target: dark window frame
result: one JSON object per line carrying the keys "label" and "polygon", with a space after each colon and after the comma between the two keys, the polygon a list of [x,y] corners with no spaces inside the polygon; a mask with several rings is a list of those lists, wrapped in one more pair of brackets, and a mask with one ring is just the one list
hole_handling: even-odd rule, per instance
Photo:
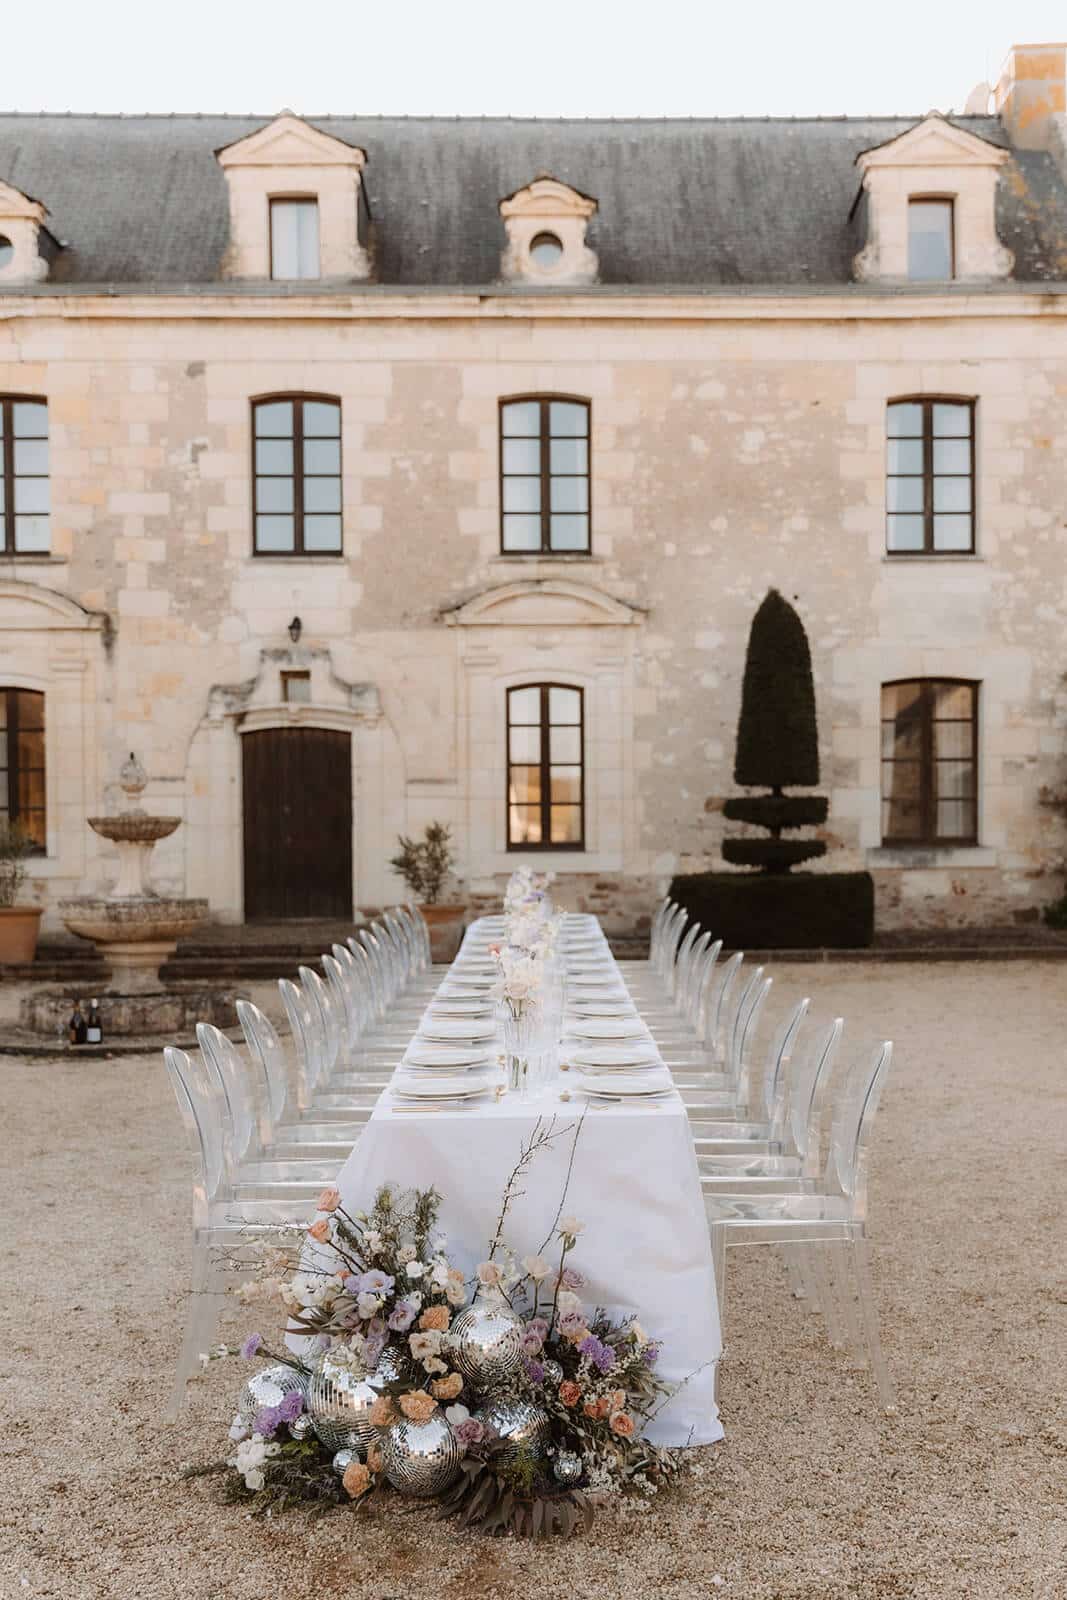
{"label": "dark window frame", "polygon": [[[250,402],[251,412],[250,442],[252,495],[252,555],[258,559],[285,559],[315,557],[335,560],[344,558],[344,493],[343,414],[340,396],[314,392],[289,391],[253,396]],[[291,550],[259,549],[257,525],[258,513],[258,490],[256,413],[259,407],[280,402],[292,402],[294,406],[293,421],[293,500],[294,544]],[[338,427],[339,467],[337,476],[341,487],[339,518],[341,523],[341,543],[337,550],[304,549],[304,525],[303,406],[308,401],[336,406],[338,413]],[[265,478],[287,474],[263,474]]]}
{"label": "dark window frame", "polygon": [[[943,193],[927,193],[908,194],[907,207],[908,281],[925,284],[935,284],[941,282],[951,282],[956,280],[957,251],[956,246],[956,195]],[[911,225],[911,208],[913,204],[917,206],[933,204],[949,206],[949,276],[943,279],[923,278],[911,278],[910,271]]]}
{"label": "dark window frame", "polygon": [[[310,692],[311,678],[310,670],[302,669],[282,669],[280,674],[282,702],[286,704],[306,704],[310,703],[311,696]],[[308,683],[308,694],[306,699],[299,696],[290,696],[289,687],[293,682]]]}
{"label": "dark window frame", "polygon": [[[321,280],[322,274],[321,202],[318,194],[306,193],[281,193],[268,195],[268,276],[272,282],[289,283],[317,282]],[[274,272],[274,205],[288,203],[311,203],[315,205],[318,216],[318,272],[314,277],[292,278],[276,276]]]}
{"label": "dark window frame", "polygon": [[[15,486],[17,479],[14,468],[14,456],[15,444],[13,407],[17,404],[35,404],[44,408],[46,419],[45,439],[50,443],[48,429],[48,400],[45,395],[5,392],[0,395],[0,410],[2,414],[2,438],[0,442],[0,474],[3,484],[3,511],[0,515],[0,554],[7,558],[26,560],[45,560],[51,554],[51,512],[49,512],[49,544],[45,550],[18,550],[15,546]],[[49,450],[49,472],[43,476],[51,483],[51,459]],[[42,476],[38,474],[23,474],[28,477]]]}
{"label": "dark window frame", "polygon": [[[919,777],[920,834],[916,837],[882,834],[883,847],[897,849],[964,848],[978,846],[980,786],[979,750],[980,681],[957,677],[909,677],[885,681],[881,686],[881,698],[886,689],[913,684],[919,686],[921,706]],[[973,831],[963,835],[942,835],[937,832],[937,808],[938,796],[936,782],[935,726],[937,722],[961,721],[965,719],[936,719],[933,714],[935,688],[946,687],[966,687],[972,694],[970,725],[971,733],[969,758],[973,775]],[[898,759],[882,754],[881,742],[888,719],[880,713],[880,804],[885,802],[885,768]],[[967,760],[967,757],[947,757],[946,760]]]}
{"label": "dark window frame", "polygon": [[34,841],[30,855],[44,856],[47,852],[48,803],[47,798],[47,746],[46,697],[44,692],[19,685],[0,685],[0,695],[5,699],[7,750],[6,771],[7,775],[8,797],[6,810],[0,813],[11,823],[19,823],[22,815],[19,792],[22,764],[20,759],[19,738],[20,726],[19,695],[35,695],[40,702],[41,742],[42,805],[41,810],[44,841]]}
{"label": "dark window frame", "polygon": [[[592,403],[590,398],[573,394],[541,391],[501,396],[498,403],[498,488],[500,527],[500,555],[512,557],[560,557],[587,558],[593,554],[593,484]],[[504,412],[508,405],[535,402],[540,406],[540,442],[541,544],[538,549],[509,549],[505,544],[506,531],[504,501]],[[551,451],[550,406],[554,402],[582,405],[586,413],[587,468],[585,474],[556,474],[557,477],[585,477],[587,485],[587,546],[582,549],[569,548],[557,549],[551,545]],[[511,477],[524,474],[507,474]]]}
{"label": "dark window frame", "polygon": [[[977,401],[975,397],[939,394],[893,396],[886,404],[885,445],[886,450],[885,469],[885,546],[888,557],[904,559],[932,555],[963,556],[976,554],[977,506],[977,466],[976,443]],[[969,479],[971,488],[970,527],[970,544],[966,547],[938,548],[934,542],[934,485],[936,476],[953,477],[961,474],[934,474],[933,408],[938,405],[952,405],[969,411]],[[889,430],[890,413],[895,406],[918,405],[922,408],[922,421],[923,545],[919,550],[895,549],[890,545],[890,528],[889,483],[892,478],[913,477],[918,474],[891,473],[889,469],[889,450],[893,437]]]}
{"label": "dark window frame", "polygon": [[[541,853],[553,851],[583,852],[586,848],[586,742],[585,693],[581,686],[556,680],[550,681],[536,681],[508,685],[505,695],[505,809],[507,836],[507,849],[510,853],[529,851]],[[533,763],[511,762],[511,696],[513,692],[535,689],[540,691],[540,808],[542,840],[538,842],[512,841],[510,772],[513,766],[527,766]],[[551,826],[550,733],[552,725],[549,720],[550,690],[554,688],[577,693],[579,712],[579,791],[580,835],[577,841],[551,841]],[[530,727],[534,725],[516,723],[515,727]],[[573,723],[555,725],[574,727]],[[556,762],[557,766],[574,764]]]}

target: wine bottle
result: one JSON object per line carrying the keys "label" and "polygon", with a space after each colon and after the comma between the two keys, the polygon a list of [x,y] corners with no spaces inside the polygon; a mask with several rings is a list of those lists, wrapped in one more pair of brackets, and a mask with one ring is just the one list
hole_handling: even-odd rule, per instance
{"label": "wine bottle", "polygon": [[75,999],[73,1003],[73,1010],[68,1026],[70,1044],[79,1045],[86,1043],[87,1029],[85,1018],[82,1013],[79,1000]]}
{"label": "wine bottle", "polygon": [[102,1040],[102,1025],[98,1007],[98,1002],[95,998],[90,1001],[90,1010],[86,1026],[86,1042],[90,1044],[100,1044]]}

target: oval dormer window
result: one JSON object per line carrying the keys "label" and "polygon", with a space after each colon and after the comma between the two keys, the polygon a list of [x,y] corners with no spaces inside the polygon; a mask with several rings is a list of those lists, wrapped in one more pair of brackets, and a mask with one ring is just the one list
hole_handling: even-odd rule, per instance
{"label": "oval dormer window", "polygon": [[552,233],[542,232],[535,236],[530,245],[529,252],[531,262],[542,270],[551,270],[558,266],[563,256],[563,246],[559,238]]}
{"label": "oval dormer window", "polygon": [[0,270],[8,265],[14,256],[14,247],[11,241],[6,235],[0,234]]}

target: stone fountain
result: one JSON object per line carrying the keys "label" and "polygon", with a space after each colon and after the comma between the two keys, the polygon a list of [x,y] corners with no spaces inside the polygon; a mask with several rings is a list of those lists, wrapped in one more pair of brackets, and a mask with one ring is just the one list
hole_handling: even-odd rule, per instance
{"label": "stone fountain", "polygon": [[[112,972],[108,988],[99,996],[106,1035],[187,1036],[198,1020],[233,1025],[235,994],[216,988],[163,986],[159,967],[174,953],[179,940],[208,918],[208,900],[160,895],[152,888],[149,876],[150,855],[156,843],[176,831],[181,819],[149,815],[138,803],[149,777],[132,752],[119,773],[127,807],[114,815],[87,819],[93,831],[116,844],[119,856],[118,878],[109,892],[60,901],[59,912],[68,930],[94,943]],[[34,1031],[55,1033],[60,996],[40,992],[23,1004],[23,1018]]]}
{"label": "stone fountain", "polygon": [[149,882],[149,860],[155,843],[175,832],[181,819],[148,815],[138,803],[149,777],[132,751],[120,770],[120,785],[127,800],[127,808],[110,817],[89,817],[89,826],[99,835],[115,843],[119,856],[119,875],[108,895],[80,897],[60,903],[59,911],[68,930],[106,948],[101,952],[111,967],[113,988],[129,995],[160,990],[159,967],[175,951],[178,941],[208,917],[207,900],[159,896]]}

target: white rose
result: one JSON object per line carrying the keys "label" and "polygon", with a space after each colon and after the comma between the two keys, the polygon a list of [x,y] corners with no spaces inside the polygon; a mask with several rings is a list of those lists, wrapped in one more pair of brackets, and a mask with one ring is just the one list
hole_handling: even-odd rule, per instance
{"label": "white rose", "polygon": [[382,1302],[377,1295],[367,1292],[362,1292],[357,1299],[357,1306],[360,1317],[365,1320],[373,1317],[380,1307]]}
{"label": "white rose", "polygon": [[414,1280],[421,1278],[426,1270],[425,1264],[416,1260],[412,1260],[406,1264],[405,1270],[408,1278]]}
{"label": "white rose", "polygon": [[257,1491],[263,1488],[265,1484],[265,1477],[263,1471],[257,1468],[253,1468],[246,1472],[244,1476],[246,1487],[251,1490]]}
{"label": "white rose", "polygon": [[580,1312],[582,1308],[581,1297],[569,1290],[561,1289],[557,1297],[557,1307],[561,1316],[569,1312]]}
{"label": "white rose", "polygon": [[445,1420],[454,1427],[470,1419],[470,1413],[467,1407],[461,1404],[453,1404],[445,1410]]}
{"label": "white rose", "polygon": [[397,1254],[397,1260],[402,1264],[410,1263],[415,1261],[417,1253],[413,1245],[405,1245],[400,1248]]}
{"label": "white rose", "polygon": [[561,1236],[577,1237],[584,1231],[585,1223],[573,1217],[566,1217],[561,1220],[558,1231]]}
{"label": "white rose", "polygon": [[521,1264],[526,1274],[538,1284],[551,1272],[551,1265],[540,1255],[524,1256]]}

